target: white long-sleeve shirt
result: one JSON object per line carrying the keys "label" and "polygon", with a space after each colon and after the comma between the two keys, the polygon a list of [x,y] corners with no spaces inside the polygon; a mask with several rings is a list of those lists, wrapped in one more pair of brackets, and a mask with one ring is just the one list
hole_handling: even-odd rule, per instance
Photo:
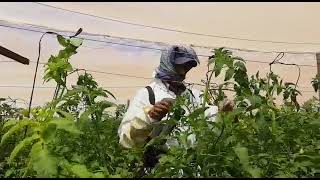
{"label": "white long-sleeve shirt", "polygon": [[[128,108],[120,125],[118,130],[118,134],[120,138],[120,142],[124,147],[128,148],[132,148],[138,145],[144,144],[148,136],[154,137],[155,132],[161,130],[161,125],[155,120],[149,117],[148,112],[152,107],[149,101],[149,97],[148,90],[145,88],[138,90],[136,95],[133,99]],[[163,84],[161,80],[155,79],[149,86],[153,89],[155,96],[155,102],[159,102],[164,98],[171,98],[175,99],[176,95],[171,91],[169,91],[165,84]],[[191,99],[191,102],[193,102],[194,107],[199,107],[201,103],[200,91],[195,89],[191,89],[193,95],[190,95]],[[214,120],[214,116],[218,111],[218,106],[209,106],[209,108],[205,111],[205,115],[212,117],[211,120]],[[175,140],[167,140],[167,146],[172,146],[176,145]],[[194,142],[195,138],[191,136],[187,138]],[[187,89],[182,94],[190,93]],[[166,120],[167,116],[162,119],[162,120]]]}

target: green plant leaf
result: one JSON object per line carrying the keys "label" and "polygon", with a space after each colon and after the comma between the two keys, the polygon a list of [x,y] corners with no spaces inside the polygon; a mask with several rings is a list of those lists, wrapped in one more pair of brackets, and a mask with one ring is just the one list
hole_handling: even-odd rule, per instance
{"label": "green plant leaf", "polygon": [[226,72],[225,78],[224,81],[228,81],[229,80],[233,77],[234,73],[234,69],[228,69]]}
{"label": "green plant leaf", "polygon": [[94,174],[89,171],[85,165],[75,164],[77,165],[73,165],[71,168],[72,173],[76,175],[77,177],[82,178],[90,178],[94,177]]}
{"label": "green plant leaf", "polygon": [[236,137],[234,136],[230,136],[226,139],[225,144],[227,146],[232,143],[236,141]]}
{"label": "green plant leaf", "polygon": [[81,129],[87,127],[91,126],[90,125],[90,117],[89,117],[93,112],[94,111],[90,109],[86,111],[81,114],[78,122],[79,126]]}
{"label": "green plant leaf", "polygon": [[94,173],[92,177],[95,178],[106,178],[104,174],[101,172],[97,172],[99,173]]}
{"label": "green plant leaf", "polygon": [[17,145],[15,147],[11,153],[8,161],[9,164],[13,164],[12,163],[20,151],[27,146],[32,144],[34,141],[39,140],[40,136],[37,134],[35,134],[30,137],[28,137],[23,140]]}
{"label": "green plant leaf", "polygon": [[281,86],[277,86],[277,95],[278,95],[282,92],[283,88]]}
{"label": "green plant leaf", "polygon": [[16,125],[19,121],[15,119],[11,119],[9,120],[3,125],[2,129],[4,130],[9,127]]}
{"label": "green plant leaf", "polygon": [[62,117],[71,121],[74,120],[74,116],[71,114],[67,112],[57,109],[56,108],[56,112],[61,113],[59,114],[64,116]]}
{"label": "green plant leaf", "polygon": [[233,59],[229,57],[226,57],[224,62],[227,66],[228,68],[233,69]]}
{"label": "green plant leaf", "polygon": [[25,126],[29,126],[34,127],[38,125],[40,123],[32,121],[28,119],[25,119],[18,122],[18,123],[11,128],[10,128],[8,132],[4,134],[1,140],[0,146],[2,146],[9,138],[10,137],[17,133],[21,132],[21,131]]}
{"label": "green plant leaf", "polygon": [[57,129],[65,130],[66,131],[73,134],[82,134],[82,132],[75,126],[75,122],[67,119],[63,119],[61,118],[59,119],[53,120],[48,123],[51,124],[55,124]]}
{"label": "green plant leaf", "polygon": [[116,106],[116,104],[108,101],[102,101],[98,103],[101,109],[103,110],[110,107]]}
{"label": "green plant leaf", "polygon": [[238,68],[240,70],[244,72],[246,72],[247,71],[244,63],[239,61],[235,62],[234,66]]}
{"label": "green plant leaf", "polygon": [[81,46],[83,42],[83,39],[79,38],[71,38],[70,41],[71,44],[77,47]]}
{"label": "green plant leaf", "polygon": [[11,176],[14,172],[14,170],[13,169],[9,169],[5,172],[5,176],[3,177],[7,178]]}
{"label": "green plant leaf", "polygon": [[291,86],[295,86],[295,84],[290,82],[286,82],[285,85],[287,87]]}
{"label": "green plant leaf", "polygon": [[246,61],[242,58],[240,57],[233,57],[234,60],[236,60],[244,62]]}
{"label": "green plant leaf", "polygon": [[312,87],[313,87],[315,92],[317,92],[319,87],[318,85],[314,83],[313,85],[312,83]]}
{"label": "green plant leaf", "polygon": [[241,164],[246,168],[248,168],[249,164],[249,159],[248,152],[247,148],[238,146],[237,148],[236,146],[234,150],[236,154],[239,159]]}
{"label": "green plant leaf", "polygon": [[221,58],[217,57],[214,62],[214,65],[215,77],[219,76],[219,75],[221,72],[223,65],[224,65],[223,58]]}
{"label": "green plant leaf", "polygon": [[256,168],[252,169],[251,168],[248,170],[252,177],[255,178],[260,178],[261,176],[261,169],[260,168]]}
{"label": "green plant leaf", "polygon": [[199,108],[195,110],[187,116],[189,117],[187,118],[193,119],[197,118],[201,113],[206,112],[204,111],[210,107],[201,108],[203,107]]}
{"label": "green plant leaf", "polygon": [[104,91],[110,95],[116,100],[116,98],[111,92],[107,90],[102,90]]}
{"label": "green plant leaf", "polygon": [[68,40],[62,36],[61,35],[57,35],[57,39],[60,45],[64,46],[62,47],[67,47],[68,45]]}
{"label": "green plant leaf", "polygon": [[31,150],[30,155],[33,170],[37,172],[37,176],[40,177],[56,177],[58,172],[58,162],[59,162],[57,158],[51,155],[46,147],[42,145],[43,143],[44,142],[40,141],[33,145],[33,146]]}
{"label": "green plant leaf", "polygon": [[261,98],[258,96],[254,96],[256,95],[248,97],[248,99],[250,102],[252,106],[252,107],[257,108],[261,106],[262,102]]}
{"label": "green plant leaf", "polygon": [[49,142],[53,139],[55,138],[56,134],[56,125],[52,124],[53,123],[48,123],[46,127],[44,129],[44,126],[41,132],[42,138],[43,138],[45,142]]}

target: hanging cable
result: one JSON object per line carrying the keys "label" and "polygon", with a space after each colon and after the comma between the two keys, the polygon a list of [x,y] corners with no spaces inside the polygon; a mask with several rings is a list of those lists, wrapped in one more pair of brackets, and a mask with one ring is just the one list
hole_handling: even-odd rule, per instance
{"label": "hanging cable", "polygon": [[44,6],[60,10],[73,13],[75,14],[79,14],[96,18],[106,20],[120,23],[130,25],[142,27],[168,31],[181,33],[186,34],[201,36],[219,38],[226,39],[239,40],[243,41],[260,42],[268,43],[287,44],[303,44],[316,45],[320,45],[320,43],[299,42],[276,41],[262,40],[253,39],[241,38],[239,38],[226,36],[214,35],[201,33],[191,32],[173,29],[166,28],[148,25],[141,24],[135,23],[130,22],[116,19],[112,18],[98,16],[90,14],[79,12],[62,8],[37,2],[33,2],[33,3]]}

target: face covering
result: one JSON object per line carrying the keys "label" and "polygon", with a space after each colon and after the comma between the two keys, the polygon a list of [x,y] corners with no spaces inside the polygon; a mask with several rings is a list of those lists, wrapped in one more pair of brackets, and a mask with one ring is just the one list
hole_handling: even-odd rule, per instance
{"label": "face covering", "polygon": [[178,63],[185,63],[189,61],[196,61],[198,65],[199,64],[199,60],[195,52],[191,47],[187,47],[180,45],[172,45],[162,52],[160,60],[160,64],[157,68],[155,77],[162,80],[167,81],[177,81],[181,82],[185,79],[185,75],[181,75],[176,72],[175,69],[174,65]]}

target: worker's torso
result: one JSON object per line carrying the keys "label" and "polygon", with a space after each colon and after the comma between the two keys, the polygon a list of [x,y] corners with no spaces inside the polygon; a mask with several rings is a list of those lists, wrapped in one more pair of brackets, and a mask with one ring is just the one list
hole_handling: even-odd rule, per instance
{"label": "worker's torso", "polygon": [[[171,91],[168,88],[164,83],[159,80],[156,80],[150,84],[149,85],[152,89],[154,93],[155,101],[155,102],[159,102],[160,101],[164,98],[171,98],[176,99],[177,96]],[[180,95],[183,96],[187,96],[190,102],[190,104],[188,107],[191,111],[199,107],[200,103],[200,92],[198,91],[187,87],[187,89]],[[151,136],[154,136],[167,129],[171,127],[166,125],[162,125],[158,124],[154,129]],[[172,138],[167,141],[167,146],[177,146],[178,144],[177,140],[174,138]],[[179,123],[176,127],[177,128],[181,131],[187,131],[189,127],[183,125]],[[194,143],[195,139],[194,135],[190,135],[187,139],[190,141],[190,145]],[[188,115],[188,109],[185,107],[183,107],[186,113],[185,115]],[[168,117],[168,115],[167,115],[160,121],[166,121]]]}

